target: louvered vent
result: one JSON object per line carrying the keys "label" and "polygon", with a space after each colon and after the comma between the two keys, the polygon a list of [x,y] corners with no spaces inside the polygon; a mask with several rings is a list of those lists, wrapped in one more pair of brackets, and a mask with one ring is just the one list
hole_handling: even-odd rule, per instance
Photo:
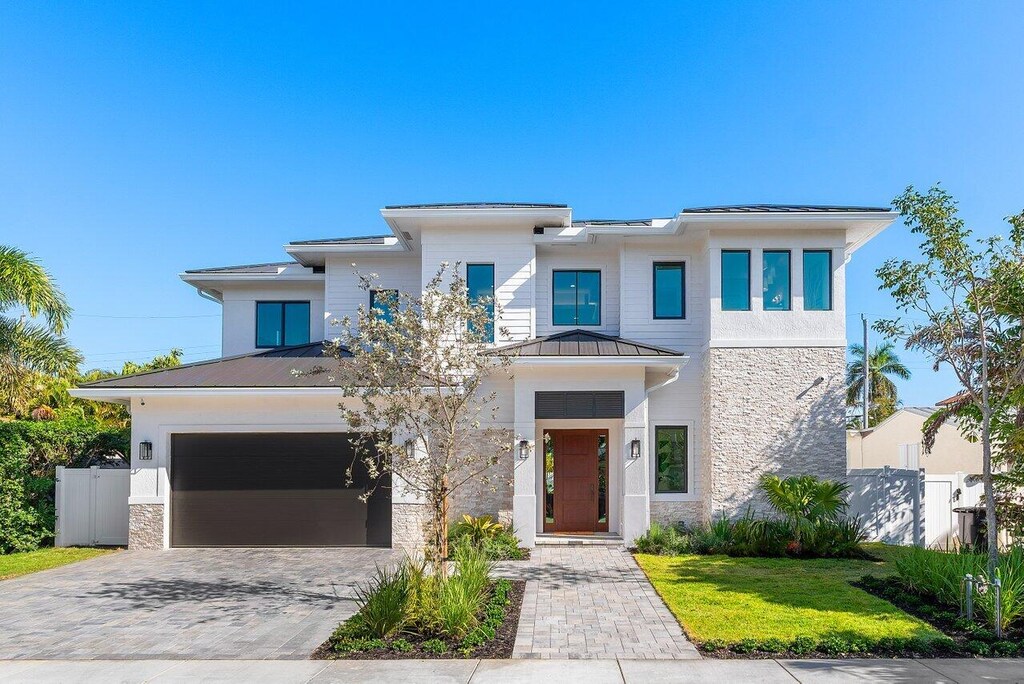
{"label": "louvered vent", "polygon": [[540,419],[579,419],[602,418],[624,418],[624,391],[597,391],[593,392],[535,392],[535,418]]}

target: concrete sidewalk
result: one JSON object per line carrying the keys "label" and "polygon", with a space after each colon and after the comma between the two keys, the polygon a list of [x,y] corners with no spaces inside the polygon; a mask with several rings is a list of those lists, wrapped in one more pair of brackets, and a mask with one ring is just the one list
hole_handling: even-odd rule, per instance
{"label": "concrete sidewalk", "polygon": [[971,682],[1024,682],[1024,660],[949,659],[915,660],[717,660],[666,661],[621,659],[617,660],[499,660],[309,661],[237,660],[207,661],[192,660],[76,661],[0,661],[0,681],[7,682],[217,682],[275,683],[334,682],[401,682],[405,684],[463,684],[585,681],[589,684],[658,684],[700,682],[756,682],[760,684],[804,682]]}

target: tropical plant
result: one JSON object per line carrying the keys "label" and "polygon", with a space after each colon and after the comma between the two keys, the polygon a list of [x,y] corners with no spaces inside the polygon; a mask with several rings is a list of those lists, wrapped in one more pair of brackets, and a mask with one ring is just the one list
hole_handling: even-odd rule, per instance
{"label": "tropical plant", "polygon": [[[911,372],[900,360],[891,341],[874,346],[868,358],[869,374],[869,417],[870,425],[877,425],[893,413],[900,404],[897,387],[892,378],[910,380]],[[847,391],[846,400],[848,406],[856,406],[862,402],[864,381],[864,345],[855,343],[850,345],[849,350],[852,359],[847,363],[846,380]]]}
{"label": "tropical plant", "polygon": [[799,553],[802,537],[812,532],[815,524],[822,520],[836,520],[845,512],[847,505],[844,495],[849,488],[849,484],[828,480],[821,480],[811,475],[793,476],[785,478],[766,473],[760,478],[759,487],[772,508],[787,521],[790,526],[795,547]]}
{"label": "tropical plant", "polygon": [[468,538],[473,544],[480,545],[487,539],[495,538],[504,528],[500,523],[494,522],[491,516],[485,515],[474,517],[464,513],[461,520],[453,526],[453,533],[460,538]]}
{"label": "tropical plant", "polygon": [[[45,269],[25,252],[14,247],[0,245],[0,414],[19,416],[27,415],[32,407],[27,405],[37,385],[37,376],[67,376],[74,372],[81,360],[80,354],[62,336],[71,314],[71,309],[66,299]],[[14,307],[22,307],[28,317],[13,318],[4,314]],[[41,317],[44,322],[34,322]]]}
{"label": "tropical plant", "polygon": [[1024,368],[1024,212],[1009,217],[1009,236],[998,235],[975,241],[958,212],[955,198],[937,185],[923,195],[911,187],[893,201],[913,234],[924,237],[919,250],[924,259],[916,263],[902,258],[888,259],[876,272],[882,288],[892,294],[899,317],[876,322],[875,329],[890,339],[904,340],[906,348],[918,351],[931,358],[936,369],[947,366],[957,378],[967,401],[975,407],[977,435],[982,446],[984,495],[986,508],[988,556],[987,576],[994,576],[999,561],[997,545],[998,520],[995,501],[993,459],[999,457],[1000,446],[997,428],[1002,416],[1021,406]]}
{"label": "tropical plant", "polygon": [[[494,466],[512,449],[513,435],[507,428],[483,427],[495,413],[497,394],[485,389],[485,382],[498,372],[510,370],[511,356],[488,353],[487,345],[496,338],[492,320],[500,320],[500,309],[489,299],[471,300],[459,264],[442,263],[436,274],[425,285],[420,296],[377,289],[375,274],[358,274],[361,288],[386,294],[376,307],[360,306],[355,322],[348,318],[331,322],[343,328],[336,344],[326,344],[326,351],[338,361],[334,373],[343,378],[344,395],[360,400],[341,405],[342,419],[364,437],[355,446],[372,479],[387,471],[404,489],[422,497],[431,513],[425,541],[428,555],[441,574],[447,572],[449,504],[453,494],[468,483],[476,482],[492,489],[511,486]],[[497,329],[498,339],[509,338],[507,329]],[[329,372],[324,367],[313,372]]]}

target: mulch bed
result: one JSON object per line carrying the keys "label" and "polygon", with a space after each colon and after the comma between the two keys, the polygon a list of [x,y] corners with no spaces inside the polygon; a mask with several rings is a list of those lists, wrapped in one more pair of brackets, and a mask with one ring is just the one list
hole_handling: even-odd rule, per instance
{"label": "mulch bed", "polygon": [[508,595],[510,603],[507,607],[505,617],[494,638],[465,655],[458,649],[450,648],[446,653],[436,653],[424,651],[421,644],[429,639],[408,634],[404,638],[412,644],[412,651],[401,652],[388,648],[346,653],[340,653],[332,650],[330,638],[319,646],[311,655],[312,659],[386,660],[395,659],[508,659],[512,657],[526,584],[524,580],[510,580],[512,587]]}
{"label": "mulch bed", "polygon": [[965,654],[970,654],[979,642],[991,646],[998,643],[1016,643],[1018,647],[1018,654],[1008,654],[996,652],[982,654],[987,656],[1018,655],[1024,651],[1024,629],[1019,622],[1004,633],[1002,639],[998,640],[990,629],[984,627],[967,630],[959,620],[956,609],[945,609],[934,597],[917,595],[892,578],[885,580],[871,576],[866,576],[852,585],[887,601],[904,611],[931,625],[952,639]]}

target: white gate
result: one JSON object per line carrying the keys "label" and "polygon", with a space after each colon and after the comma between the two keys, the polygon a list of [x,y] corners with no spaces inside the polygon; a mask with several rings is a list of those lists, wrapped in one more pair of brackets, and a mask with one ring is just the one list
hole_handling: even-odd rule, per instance
{"label": "white gate", "polygon": [[66,468],[58,465],[56,476],[56,546],[126,545],[128,541],[128,506],[130,469],[105,469],[94,466],[89,468]]}
{"label": "white gate", "polygon": [[958,535],[958,515],[953,509],[959,507],[974,507],[982,500],[983,486],[980,482],[968,486],[966,473],[961,472],[950,474],[925,474],[925,537],[927,546],[946,549],[952,547]]}

